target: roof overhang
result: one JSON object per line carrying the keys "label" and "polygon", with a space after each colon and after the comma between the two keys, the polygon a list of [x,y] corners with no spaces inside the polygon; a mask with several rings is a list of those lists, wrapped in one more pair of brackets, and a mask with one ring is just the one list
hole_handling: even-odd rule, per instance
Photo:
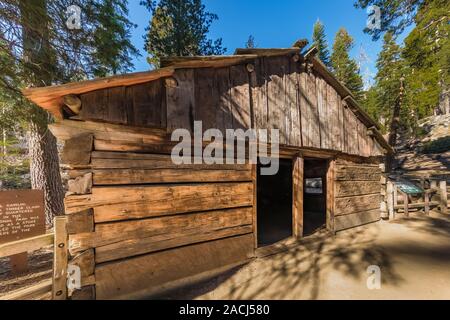
{"label": "roof overhang", "polygon": [[62,119],[63,98],[68,95],[78,95],[94,91],[108,88],[134,85],[157,80],[163,78],[171,77],[177,69],[192,68],[217,68],[230,66],[253,61],[258,58],[263,57],[267,57],[300,54],[302,59],[312,63],[314,71],[320,74],[339,94],[346,102],[348,106],[353,112],[367,127],[373,131],[373,136],[387,152],[393,152],[392,148],[378,131],[380,125],[369,116],[360,106],[352,94],[333,74],[321,61],[316,54],[317,50],[311,46],[302,56],[300,48],[274,48],[270,49],[252,48],[236,49],[235,54],[226,56],[205,56],[183,57],[170,57],[161,59],[161,68],[144,72],[140,72],[95,79],[59,85],[44,87],[22,89],[24,96],[44,109],[49,111],[57,118]]}

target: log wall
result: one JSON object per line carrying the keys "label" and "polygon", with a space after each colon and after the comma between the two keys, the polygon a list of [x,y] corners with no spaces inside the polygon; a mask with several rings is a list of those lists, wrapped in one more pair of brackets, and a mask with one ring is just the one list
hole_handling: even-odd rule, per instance
{"label": "log wall", "polygon": [[341,159],[335,160],[334,177],[334,230],[338,231],[380,220],[380,209],[381,193],[380,195],[381,186],[382,172],[378,164],[373,164],[361,162],[354,162]]}
{"label": "log wall", "polygon": [[[370,133],[367,127],[347,105],[344,98],[318,73],[313,70],[307,71],[302,63],[293,59],[289,54],[285,56],[261,57],[254,60],[251,69],[245,64],[214,68],[210,67],[178,69],[174,71],[173,77],[133,86],[104,89],[81,95],[82,105],[81,113],[76,118],[84,120],[92,120],[143,127],[159,128],[169,132],[182,127],[192,131],[194,121],[202,121],[203,129],[216,128],[223,132],[227,129],[280,129],[280,144],[289,147],[303,147],[328,150],[366,157],[383,155],[383,150]],[[105,146],[106,141],[98,141],[98,149],[110,149],[114,146]]]}
{"label": "log wall", "polygon": [[[75,121],[66,119],[50,127],[60,144],[62,165],[67,189],[65,204],[68,221],[70,264],[80,267],[82,289],[70,293],[73,299],[134,298],[148,292],[148,288],[160,288],[228,266],[244,263],[254,256],[256,236],[256,173],[253,165],[174,165],[169,155],[176,142],[170,142],[171,131],[180,128],[193,129],[194,121],[202,121],[204,129],[280,129],[281,155],[292,158],[300,153],[307,157],[323,157],[331,160],[327,183],[333,188],[327,195],[328,229],[337,231],[378,220],[380,200],[380,172],[377,165],[370,163],[384,152],[369,130],[331,85],[317,73],[289,56],[257,57],[251,66],[244,64],[215,68],[176,69],[172,77],[132,86],[104,89],[81,95],[82,108]],[[301,198],[297,195],[295,205],[295,235],[301,236]],[[301,159],[296,162],[294,176],[303,177]],[[302,190],[296,185],[293,190]]]}
{"label": "log wall", "polygon": [[156,130],[85,122],[66,121],[51,127],[61,146],[62,165],[68,192],[65,198],[65,208],[68,221],[70,264],[80,267],[82,278],[82,289],[71,293],[73,299],[97,298],[101,299],[137,297],[154,289],[227,266],[247,262],[254,254],[254,174],[252,165],[173,165],[170,155],[148,153],[146,147],[157,145],[164,135]]}

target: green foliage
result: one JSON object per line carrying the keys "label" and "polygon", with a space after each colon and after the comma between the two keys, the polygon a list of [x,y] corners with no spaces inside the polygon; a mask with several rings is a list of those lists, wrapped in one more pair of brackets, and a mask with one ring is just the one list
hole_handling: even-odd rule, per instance
{"label": "green foliage", "polygon": [[[15,68],[14,73],[17,80],[14,88],[26,86],[41,86],[79,80],[94,77],[130,71],[132,67],[132,58],[138,54],[136,49],[130,42],[130,33],[134,25],[128,20],[127,1],[111,0],[39,0],[33,1],[19,0],[1,0],[0,5],[0,29],[5,31],[0,34],[2,42],[2,51],[9,55],[9,60],[14,61]],[[66,23],[69,17],[66,9],[72,5],[78,5],[81,9],[81,29],[69,29]],[[1,64],[0,83],[7,90],[13,89],[4,84],[11,80],[7,77],[9,73],[7,66]]]}
{"label": "green foliage", "polygon": [[209,55],[221,55],[227,50],[222,47],[222,38],[214,40],[207,38],[211,24],[218,19],[217,15],[207,12],[201,0],[161,0],[157,3],[153,0],[145,0],[140,3],[145,5],[153,14],[145,39],[145,48],[149,55],[148,60],[150,64],[156,67],[159,66],[159,58],[169,56],[186,56]]}
{"label": "green foliage", "polygon": [[312,45],[316,47],[318,50],[318,55],[321,60],[327,67],[331,67],[328,46],[326,39],[325,30],[324,26],[319,19],[318,19],[314,25],[313,30],[313,35],[312,37],[313,43]]}
{"label": "green foliage", "polygon": [[450,32],[450,26],[448,22],[448,14],[450,11],[450,2],[443,0],[435,0],[433,1],[425,1],[418,11],[415,20],[416,26],[405,40],[405,47],[403,53],[403,57],[410,68],[406,75],[406,103],[410,110],[410,118],[415,119],[420,119],[432,115],[434,110],[439,104],[439,94],[449,88],[450,80],[450,42],[449,38]]}
{"label": "green foliage", "polygon": [[23,189],[30,188],[30,181],[28,177],[29,167],[29,162],[25,150],[17,145],[21,142],[14,136],[3,131],[5,140],[0,141],[1,158],[0,156],[0,189]]}
{"label": "green foliage", "polygon": [[425,144],[422,149],[422,152],[425,153],[429,154],[434,153],[443,153],[449,151],[450,151],[450,136],[446,136],[448,137],[443,137],[433,141],[431,141]]}
{"label": "green foliage", "polygon": [[[44,130],[51,117],[24,98],[19,89],[29,86],[36,87],[79,80],[129,71],[132,67],[132,57],[137,55],[137,51],[130,41],[130,31],[133,26],[127,17],[127,1],[111,0],[37,0],[33,1],[21,0],[1,0],[0,6],[0,102],[12,105],[7,109],[13,113],[8,119],[15,118],[15,122],[28,123],[39,123]],[[69,17],[66,8],[74,4],[81,8],[81,29],[69,29],[66,23]]]}
{"label": "green foliage", "polygon": [[93,33],[92,46],[96,48],[92,55],[91,61],[93,74],[98,77],[103,77],[108,75],[131,71],[133,68],[131,58],[140,54],[130,41],[132,28],[137,27],[127,19],[128,14],[127,1],[117,0],[104,0],[97,3],[93,3],[92,8],[93,18],[101,27],[96,28]]}
{"label": "green foliage", "polygon": [[383,45],[376,62],[377,72],[375,79],[375,85],[370,89],[371,95],[372,93],[370,104],[370,114],[378,119],[383,119],[384,127],[385,132],[387,128],[386,126],[391,123],[394,108],[398,102],[400,94],[401,83],[401,79],[405,71],[404,64],[401,58],[401,48],[395,41],[393,34],[391,32],[387,32],[384,37]]}
{"label": "green foliage", "polygon": [[378,92],[376,88],[376,86],[371,86],[364,94],[364,100],[362,104],[361,105],[364,109],[371,117],[373,119],[377,120],[382,126],[382,132],[385,133],[386,131],[386,119],[385,115],[382,111],[378,102]]}
{"label": "green foliage", "polygon": [[[19,144],[22,151],[16,150],[18,144],[11,142],[15,135],[24,132],[30,124],[42,134],[47,131],[47,124],[53,120],[50,115],[23,97],[20,89],[27,87],[39,87],[130,71],[132,67],[132,57],[138,53],[130,41],[130,31],[134,26],[127,18],[127,1],[107,0],[0,0],[0,130],[3,140],[1,165],[0,169],[3,186],[21,185],[22,177],[27,167],[26,154],[20,154],[26,150],[24,143]],[[67,10],[73,4],[81,8],[81,29],[71,29],[66,25],[70,15]]]}
{"label": "green foliage", "polygon": [[364,31],[372,36],[374,40],[378,40],[385,32],[390,32],[395,36],[400,35],[404,30],[408,26],[414,21],[414,14],[418,8],[420,6],[425,3],[435,1],[433,0],[356,0],[355,5],[356,8],[367,9],[371,6],[378,6],[381,10],[381,18],[380,29],[371,29],[366,27]]}
{"label": "green foliage", "polygon": [[[405,78],[405,91],[400,114],[400,122],[403,127],[409,128],[419,134],[417,124],[418,120],[433,115],[434,111],[439,104],[439,96],[450,89],[450,25],[448,21],[448,15],[450,11],[450,2],[446,0],[358,0],[355,7],[366,8],[372,5],[376,5],[380,7],[382,13],[381,30],[364,30],[376,40],[385,32],[384,45],[377,64],[378,70],[376,88],[378,92],[376,102],[379,113],[386,112],[398,97],[399,87],[399,77],[403,74]],[[395,43],[395,36],[400,34],[412,23],[416,24],[414,28],[406,38],[404,42],[404,48],[400,49]]]}
{"label": "green foliage", "polygon": [[333,46],[333,52],[331,56],[331,64],[334,74],[337,78],[340,81],[350,90],[357,100],[362,101],[362,96],[363,82],[356,61],[350,58],[349,52],[353,46],[353,39],[343,27],[336,34]]}

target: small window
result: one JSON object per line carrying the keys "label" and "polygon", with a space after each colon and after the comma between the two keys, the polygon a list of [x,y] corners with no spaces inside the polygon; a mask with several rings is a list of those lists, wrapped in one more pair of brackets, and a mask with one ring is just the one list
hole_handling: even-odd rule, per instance
{"label": "small window", "polygon": [[308,178],[306,179],[305,180],[305,193],[308,194],[323,194],[323,185],[322,178]]}

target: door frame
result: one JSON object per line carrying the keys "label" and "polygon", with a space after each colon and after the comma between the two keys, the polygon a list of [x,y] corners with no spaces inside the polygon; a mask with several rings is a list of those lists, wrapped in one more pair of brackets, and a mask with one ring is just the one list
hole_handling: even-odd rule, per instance
{"label": "door frame", "polygon": [[[304,154],[301,152],[296,154],[288,156],[279,157],[285,159],[291,159],[292,163],[292,236],[282,241],[289,241],[303,239],[303,233],[304,211],[303,205],[304,197]],[[335,158],[328,153],[315,152],[312,156],[309,156],[305,158],[327,159],[328,161],[326,179],[325,197],[326,201],[326,226],[327,230],[334,233],[334,209],[335,185],[334,181],[335,177]],[[253,193],[253,223],[254,245],[255,249],[267,247],[266,246],[260,247],[258,243],[257,216],[258,218],[257,199],[257,189],[258,167],[256,163],[252,167]]]}
{"label": "door frame", "polygon": [[[297,239],[303,238],[304,218],[304,162],[305,158],[301,153],[293,158],[293,167],[292,174],[293,188],[292,186],[293,193],[292,202],[293,226],[293,236]],[[326,157],[306,157],[309,158],[324,159],[328,160],[325,186],[326,216],[326,229],[329,231],[334,233],[334,221],[335,185],[334,181],[335,177],[335,161],[334,157],[324,156]]]}

